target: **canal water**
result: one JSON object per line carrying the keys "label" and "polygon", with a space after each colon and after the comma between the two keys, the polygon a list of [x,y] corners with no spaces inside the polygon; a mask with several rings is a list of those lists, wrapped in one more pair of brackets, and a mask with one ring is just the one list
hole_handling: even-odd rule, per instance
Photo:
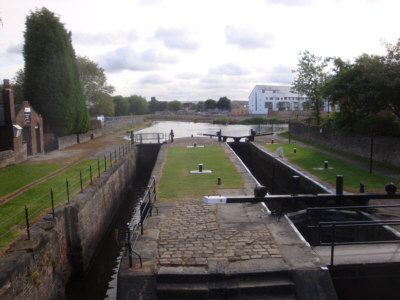
{"label": "canal water", "polygon": [[235,136],[246,136],[250,134],[250,129],[254,129],[257,134],[262,133],[274,131],[284,130],[288,128],[288,124],[273,124],[251,125],[229,125],[205,123],[193,122],[165,121],[157,121],[150,127],[145,128],[135,133],[160,133],[169,134],[171,130],[173,130],[175,139],[176,138],[196,136],[200,136],[203,134],[217,134],[215,133],[221,129],[222,135]]}

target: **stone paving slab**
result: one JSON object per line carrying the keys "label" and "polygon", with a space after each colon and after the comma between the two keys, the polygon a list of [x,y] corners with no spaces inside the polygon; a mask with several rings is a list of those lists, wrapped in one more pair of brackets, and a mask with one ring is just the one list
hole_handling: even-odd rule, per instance
{"label": "stone paving slab", "polygon": [[171,217],[160,222],[160,230],[158,244],[158,254],[160,266],[208,266],[209,261],[224,261],[233,262],[254,259],[276,258],[283,259],[267,227],[262,225],[250,227],[236,226],[244,223],[248,225],[252,222],[247,215],[243,204],[225,205],[208,205],[198,201],[181,201],[174,203]]}

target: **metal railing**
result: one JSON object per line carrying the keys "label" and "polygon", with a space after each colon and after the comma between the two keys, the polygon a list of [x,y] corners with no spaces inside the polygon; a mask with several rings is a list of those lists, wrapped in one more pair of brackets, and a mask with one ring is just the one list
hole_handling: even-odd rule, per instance
{"label": "metal railing", "polygon": [[160,144],[165,142],[166,140],[167,142],[167,135],[164,133],[135,133],[134,135],[134,139],[135,143],[143,144],[144,143],[155,143]]}
{"label": "metal railing", "polygon": [[129,142],[120,146],[110,153],[87,167],[78,171],[73,177],[65,178],[65,182],[53,187],[47,192],[35,199],[26,203],[22,209],[14,213],[6,219],[0,218],[0,241],[4,244],[11,238],[19,235],[18,228],[25,226],[28,241],[30,238],[30,229],[32,222],[47,210],[53,220],[55,217],[55,206],[64,203],[69,204],[71,198],[75,195],[82,192],[87,185],[92,185],[94,180],[100,177],[100,175],[133,149],[134,145]]}
{"label": "metal railing", "polygon": [[[391,244],[400,243],[400,239],[384,240],[349,241],[337,241],[338,236],[336,230],[339,228],[349,228],[364,227],[381,226],[400,225],[400,219],[390,220],[367,220],[345,221],[317,221],[315,218],[315,213],[331,210],[357,210],[368,209],[387,208],[400,207],[400,204],[386,205],[362,206],[347,206],[335,207],[316,207],[307,209],[307,220],[312,222],[314,225],[308,225],[308,228],[313,229],[317,229],[319,246],[331,246],[330,266],[333,266],[334,262],[334,254],[335,246],[344,245],[353,245],[376,244]],[[321,240],[321,231],[324,229],[328,229],[331,237],[330,242],[325,242]]]}
{"label": "metal railing", "polygon": [[133,216],[131,220],[127,224],[125,245],[128,252],[129,262],[129,267],[133,266],[132,254],[134,254],[139,258],[141,269],[142,267],[142,259],[141,255],[134,250],[135,246],[139,239],[144,233],[144,225],[148,217],[152,216],[152,211],[155,207],[158,216],[158,210],[155,205],[156,199],[156,182],[155,177],[152,177],[149,182],[149,184],[146,189],[143,196],[139,202],[138,213]]}

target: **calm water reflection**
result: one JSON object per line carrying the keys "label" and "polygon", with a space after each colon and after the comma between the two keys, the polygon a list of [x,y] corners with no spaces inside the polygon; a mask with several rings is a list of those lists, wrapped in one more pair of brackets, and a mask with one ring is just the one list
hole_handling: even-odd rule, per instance
{"label": "calm water reflection", "polygon": [[185,137],[196,136],[203,134],[214,134],[221,129],[223,135],[236,136],[240,136],[249,135],[250,129],[254,129],[257,133],[262,132],[278,131],[279,130],[287,129],[287,124],[260,125],[226,125],[206,123],[185,122],[173,121],[157,121],[150,127],[141,130],[135,133],[163,133],[167,134],[173,129],[175,138]]}

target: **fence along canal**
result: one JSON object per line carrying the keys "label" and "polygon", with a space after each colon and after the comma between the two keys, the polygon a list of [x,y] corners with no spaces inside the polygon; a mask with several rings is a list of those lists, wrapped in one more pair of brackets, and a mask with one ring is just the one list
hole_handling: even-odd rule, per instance
{"label": "fence along canal", "polygon": [[[71,198],[75,195],[82,192],[85,187],[93,184],[93,180],[100,177],[102,173],[112,166],[116,161],[121,159],[132,150],[134,146],[129,142],[119,146],[102,158],[91,164],[87,167],[79,170],[71,177],[66,177],[64,182],[50,188],[49,191],[34,199],[24,204],[22,208],[16,213],[6,218],[1,216],[7,215],[7,205],[0,206],[0,243],[5,245],[10,237],[21,234],[25,231],[28,241],[30,238],[30,229],[32,221],[43,213],[43,211],[47,211],[51,218],[55,219],[55,206],[62,204],[68,204]],[[56,176],[63,177],[59,169],[54,175],[50,175],[50,179]],[[70,167],[60,169],[64,171]],[[10,196],[18,197],[19,194]],[[6,199],[2,201],[8,201]],[[17,233],[15,229],[17,227]]]}

